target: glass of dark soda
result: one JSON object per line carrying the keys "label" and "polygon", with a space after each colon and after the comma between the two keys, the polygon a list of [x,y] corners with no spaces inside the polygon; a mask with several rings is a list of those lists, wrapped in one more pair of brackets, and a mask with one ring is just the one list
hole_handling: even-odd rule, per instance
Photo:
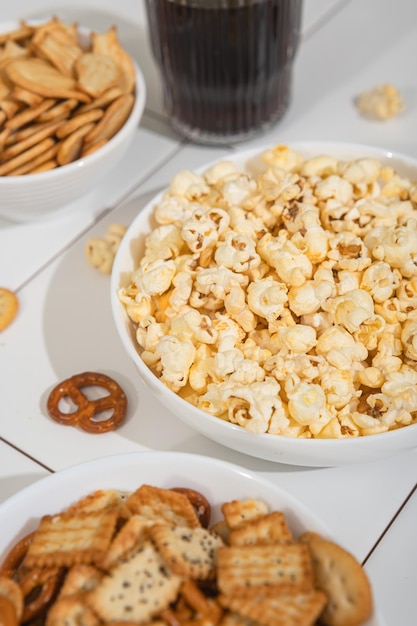
{"label": "glass of dark soda", "polygon": [[218,145],[241,141],[267,129],[283,116],[290,102],[293,65],[299,42],[302,7],[302,0],[146,0],[146,5],[152,51],[161,73],[165,108],[175,130],[193,142]]}

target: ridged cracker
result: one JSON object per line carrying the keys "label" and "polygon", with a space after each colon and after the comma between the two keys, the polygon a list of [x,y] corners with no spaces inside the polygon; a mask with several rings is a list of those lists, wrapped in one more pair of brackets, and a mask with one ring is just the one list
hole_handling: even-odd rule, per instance
{"label": "ridged cracker", "polygon": [[126,492],[108,489],[108,490],[100,489],[88,494],[69,507],[68,512],[73,513],[97,511],[109,508],[119,509],[125,502],[128,496]]}
{"label": "ridged cracker", "polygon": [[94,566],[81,564],[72,566],[67,573],[64,580],[58,596],[60,598],[82,594],[95,588],[102,578],[103,574],[99,569]]}
{"label": "ridged cracker", "polygon": [[296,593],[311,590],[313,586],[313,581],[311,559],[309,551],[306,545],[300,543],[288,544],[281,544],[254,546],[227,546],[219,548],[217,555],[217,581],[220,592],[227,595],[234,595],[238,596],[262,594],[268,595],[283,591]]}
{"label": "ridged cracker", "polygon": [[95,589],[86,595],[86,602],[101,619],[106,622],[121,621],[129,621],[143,623],[155,616],[168,607],[176,599],[182,579],[170,570],[158,552],[150,542],[141,547],[133,557],[114,568],[110,574],[106,575]]}
{"label": "ridged cracker", "polygon": [[149,529],[153,522],[149,520],[145,520],[138,516],[131,516],[124,524],[113,539],[103,560],[100,564],[102,569],[109,570],[124,560],[128,559],[137,549],[140,545],[149,540]]}
{"label": "ridged cracker", "polygon": [[220,536],[205,528],[192,528],[172,526],[165,524],[156,524],[150,528],[150,536],[172,570],[177,574],[196,580],[202,580],[213,578],[215,574],[217,549],[224,545]]}
{"label": "ridged cracker", "polygon": [[91,609],[85,605],[82,599],[72,596],[68,596],[57,600],[49,610],[46,620],[45,626],[81,626],[99,626],[100,621]]}
{"label": "ridged cracker", "polygon": [[146,519],[150,519],[159,522],[163,521],[180,526],[192,527],[199,527],[200,523],[195,511],[189,500],[184,494],[167,489],[150,486],[145,484],[138,488],[126,501],[126,507],[130,510],[132,514],[139,515]]}
{"label": "ridged cracker", "polygon": [[223,504],[221,508],[223,514],[226,522],[231,529],[239,528],[248,522],[253,521],[267,514],[269,510],[267,505],[262,501],[254,499],[248,499],[246,500],[234,500]]}
{"label": "ridged cracker", "polygon": [[238,597],[221,595],[219,599],[221,605],[235,611],[244,617],[255,620],[259,624],[263,626],[313,626],[321,612],[327,600],[325,594],[320,591],[314,589],[308,592],[296,594],[278,594],[271,596]]}
{"label": "ridged cracker", "polygon": [[311,552],[314,576],[317,587],[323,590],[328,598],[328,603],[321,617],[321,622],[327,626],[354,626],[364,622],[371,616],[373,605],[371,585],[365,571],[355,557],[339,545],[314,532],[306,532],[299,539],[308,546]]}
{"label": "ridged cracker", "polygon": [[230,531],[229,536],[229,543],[232,545],[268,545],[276,543],[287,543],[293,541],[293,535],[288,525],[284,514],[279,511],[274,511],[254,521],[246,523],[244,526]]}
{"label": "ridged cracker", "polygon": [[41,520],[26,554],[25,563],[28,567],[47,567],[52,565],[69,567],[76,564],[87,563],[99,563],[103,558],[110,544],[117,521],[118,514],[116,509],[105,509],[96,511],[75,513],[66,512],[52,516],[44,516]]}

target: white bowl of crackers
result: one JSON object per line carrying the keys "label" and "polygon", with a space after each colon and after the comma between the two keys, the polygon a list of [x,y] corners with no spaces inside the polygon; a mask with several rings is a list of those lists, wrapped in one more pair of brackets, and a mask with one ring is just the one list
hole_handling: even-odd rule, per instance
{"label": "white bowl of crackers", "polygon": [[254,621],[261,626],[315,624],[319,616],[321,625],[383,626],[377,614],[372,586],[367,574],[353,554],[334,537],[320,520],[302,504],[278,487],[235,465],[201,456],[172,452],[142,452],[104,458],[73,467],[38,481],[0,506],[0,555],[0,600],[2,607],[15,617],[14,624],[33,623],[36,619],[47,624],[63,623],[65,618],[76,616],[76,623],[160,624],[205,623],[214,625]]}
{"label": "white bowl of crackers", "polygon": [[198,170],[178,172],[168,187],[141,210],[122,239],[112,269],[111,295],[114,319],[122,343],[148,388],[176,417],[204,435],[228,447],[259,458],[296,465],[325,466],[367,462],[417,447],[417,185],[417,162],[409,157],[363,145],[312,142],[268,146],[235,154]]}
{"label": "white bowl of crackers", "polygon": [[113,26],[103,33],[93,32],[75,24],[64,23],[57,16],[43,21],[26,21],[1,23],[0,31],[0,216],[19,222],[43,218],[70,205],[93,190],[123,156],[131,143],[144,110],[146,95],[146,88],[141,70],[119,41],[117,26]]}

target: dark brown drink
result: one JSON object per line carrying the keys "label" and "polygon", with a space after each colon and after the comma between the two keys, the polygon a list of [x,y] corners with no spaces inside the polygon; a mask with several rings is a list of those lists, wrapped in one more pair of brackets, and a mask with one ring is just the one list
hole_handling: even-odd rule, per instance
{"label": "dark brown drink", "polygon": [[185,136],[201,143],[226,143],[245,139],[273,124],[284,114],[290,102],[292,67],[299,40],[302,0],[146,0],[152,49],[161,71],[166,109],[174,127]]}

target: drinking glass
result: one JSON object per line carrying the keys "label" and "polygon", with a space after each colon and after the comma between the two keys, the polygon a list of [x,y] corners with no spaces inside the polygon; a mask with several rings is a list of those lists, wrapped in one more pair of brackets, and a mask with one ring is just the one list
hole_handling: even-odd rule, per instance
{"label": "drinking glass", "polygon": [[146,0],[146,6],[151,47],[161,74],[165,109],[175,130],[188,139],[198,143],[222,145],[245,140],[275,124],[285,113],[290,103],[293,67],[299,42],[302,7],[302,0]]}

